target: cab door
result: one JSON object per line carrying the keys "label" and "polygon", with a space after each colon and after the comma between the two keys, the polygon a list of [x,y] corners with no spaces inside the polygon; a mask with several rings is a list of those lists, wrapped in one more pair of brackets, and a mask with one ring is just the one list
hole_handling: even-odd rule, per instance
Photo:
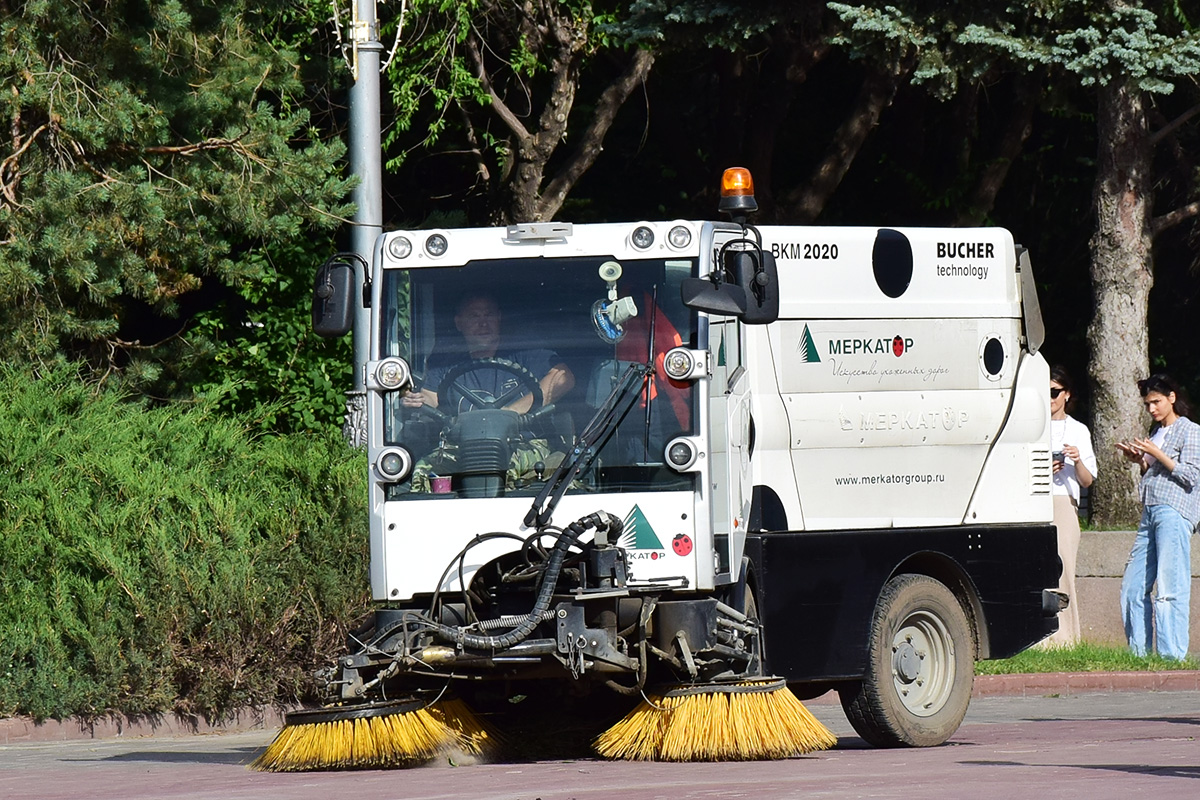
{"label": "cab door", "polygon": [[710,446],[710,471],[713,527],[717,557],[717,583],[737,580],[731,565],[741,565],[752,494],[750,463],[750,381],[745,364],[744,329],[735,318],[713,316],[710,320],[710,362],[713,366],[709,414],[712,432]]}

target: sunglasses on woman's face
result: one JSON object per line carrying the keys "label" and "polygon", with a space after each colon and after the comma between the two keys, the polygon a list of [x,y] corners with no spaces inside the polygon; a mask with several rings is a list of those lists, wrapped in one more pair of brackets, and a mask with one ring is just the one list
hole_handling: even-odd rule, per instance
{"label": "sunglasses on woman's face", "polygon": [[1050,395],[1051,399],[1057,399],[1062,392],[1066,389],[1062,387],[1050,387]]}

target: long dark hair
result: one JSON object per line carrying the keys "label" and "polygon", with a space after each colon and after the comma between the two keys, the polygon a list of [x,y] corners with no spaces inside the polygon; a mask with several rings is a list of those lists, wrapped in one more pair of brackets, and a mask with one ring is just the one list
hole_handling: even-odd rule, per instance
{"label": "long dark hair", "polygon": [[1156,373],[1145,379],[1138,381],[1138,388],[1141,396],[1145,398],[1149,393],[1154,392],[1161,394],[1166,397],[1174,392],[1176,398],[1173,404],[1173,410],[1179,416],[1191,418],[1192,414],[1191,406],[1182,387],[1168,375],[1161,373]]}
{"label": "long dark hair", "polygon": [[1059,384],[1069,395],[1068,401],[1065,407],[1067,409],[1073,408],[1075,402],[1073,386],[1073,382],[1065,367],[1058,365],[1054,365],[1050,367],[1050,380]]}

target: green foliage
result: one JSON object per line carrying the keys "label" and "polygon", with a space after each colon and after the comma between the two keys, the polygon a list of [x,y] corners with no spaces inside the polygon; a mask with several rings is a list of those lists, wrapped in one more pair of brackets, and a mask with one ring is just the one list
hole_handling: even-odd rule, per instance
{"label": "green foliage", "polygon": [[491,95],[468,51],[472,47],[503,66],[486,76],[491,88],[516,107],[533,134],[537,130],[533,99],[537,92],[530,81],[549,72],[558,27],[567,20],[584,22],[575,28],[587,31],[589,56],[608,48],[621,48],[626,41],[614,24],[620,4],[557,0],[539,5],[536,15],[518,5],[488,0],[409,0],[404,20],[383,20],[384,38],[402,22],[402,30],[397,52],[404,54],[393,61],[386,73],[387,88],[394,112],[393,124],[384,131],[384,144],[390,155],[386,168],[397,171],[412,151],[433,149],[449,134],[479,142],[492,162],[507,160],[507,130],[493,130],[487,112],[492,103]]}
{"label": "green foliage", "polygon": [[[449,125],[448,114],[456,104],[487,106],[490,102],[488,95],[461,52],[462,45],[473,30],[475,18],[484,16],[481,10],[487,0],[411,0],[405,19],[388,21],[382,26],[385,32],[397,25],[403,25],[399,50],[405,57],[393,61],[386,73],[387,87],[393,107],[393,124],[384,133],[384,148],[403,147],[387,163],[388,169],[398,169],[411,149],[432,147]],[[423,110],[422,125],[417,142],[410,142],[406,136]]]}
{"label": "green foliage", "polygon": [[956,87],[956,71],[947,62],[944,45],[947,34],[953,31],[955,24],[949,16],[937,13],[908,12],[894,6],[876,7],[854,6],[833,2],[828,5],[848,26],[832,38],[832,42],[846,49],[856,59],[880,58],[884,63],[897,64],[915,58],[917,63],[912,75],[915,82],[945,82],[947,95]]}
{"label": "green foliage", "polygon": [[333,252],[333,242],[318,240],[268,249],[253,258],[263,261],[256,278],[242,281],[236,296],[221,303],[217,308],[198,314],[184,338],[188,346],[180,359],[183,371],[178,380],[217,409],[250,417],[263,431],[285,432],[339,429],[345,415],[345,392],[353,386],[353,356],[350,336],[328,341],[314,334],[311,327],[312,276],[327,252]]}
{"label": "green foliage", "polygon": [[185,713],[218,719],[248,704],[287,703],[301,697],[308,673],[342,644],[344,625],[366,600],[365,477],[359,453],[348,450],[337,434],[254,438],[247,423],[204,407],[148,408],[87,385],[70,366],[59,366],[38,377],[8,367],[0,368],[0,475],[6,488],[0,504],[0,564],[5,565],[0,600],[0,716],[27,714],[39,719],[77,715]]}
{"label": "green foliage", "polygon": [[997,65],[1029,70],[1048,66],[1079,81],[1080,85],[1106,84],[1117,79],[1130,79],[1144,91],[1168,93],[1173,89],[1172,79],[1200,72],[1200,38],[1186,29],[1186,17],[1176,13],[1179,4],[1167,3],[1165,17],[1139,3],[1114,2],[1110,0],[1047,0],[1021,6],[1002,1],[971,3],[969,7],[930,3],[925,0],[910,0],[881,7],[830,2],[829,6],[848,26],[835,40],[860,59],[873,52],[893,59],[907,55],[917,58],[913,81],[930,84],[942,97],[952,94],[963,77],[978,78]]}
{"label": "green foliage", "polygon": [[1191,670],[1200,668],[1194,659],[1177,660],[1169,659],[1153,654],[1142,657],[1135,656],[1127,648],[1098,645],[1083,642],[1071,647],[1026,650],[1013,658],[976,662],[976,675],[1067,672]]}
{"label": "green foliage", "polygon": [[616,32],[622,40],[635,44],[674,47],[700,46],[731,49],[745,45],[772,28],[801,16],[800,7],[818,5],[811,0],[782,2],[760,2],[752,4],[706,0],[634,0],[621,18],[604,19],[604,29]]}
{"label": "green foliage", "polygon": [[1082,85],[1106,84],[1119,79],[1129,79],[1141,90],[1166,94],[1174,90],[1173,78],[1200,73],[1200,36],[1179,28],[1179,18],[1165,17],[1141,6],[1118,3],[1095,2],[1078,4],[1066,3],[1038,18],[1039,25],[1024,33],[1013,30],[1011,25],[995,28],[972,25],[965,26],[959,42],[1003,53],[1019,63],[1054,66],[1077,78]]}
{"label": "green foliage", "polygon": [[303,92],[296,54],[279,48],[257,31],[273,31],[291,3],[181,0],[147,4],[134,0],[112,3],[30,2],[7,5],[0,19],[0,73],[8,89],[0,95],[0,112],[11,135],[0,147],[0,358],[52,360],[59,353],[87,354],[95,368],[109,368],[136,308],[147,308],[164,317],[178,313],[181,299],[210,279],[231,286],[255,273],[254,252],[265,243],[299,239],[315,228],[332,227],[344,213],[348,183],[339,176],[342,144],[313,138],[309,114],[298,101]]}

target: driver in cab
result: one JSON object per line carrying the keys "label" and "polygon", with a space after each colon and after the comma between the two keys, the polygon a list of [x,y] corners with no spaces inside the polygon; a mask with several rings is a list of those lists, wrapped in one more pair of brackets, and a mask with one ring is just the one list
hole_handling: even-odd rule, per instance
{"label": "driver in cab", "polygon": [[[533,374],[541,389],[544,405],[549,405],[572,389],[575,383],[574,375],[566,364],[560,361],[554,351],[547,349],[505,350],[501,348],[501,311],[495,299],[487,295],[467,294],[458,304],[454,318],[454,326],[462,336],[469,359],[501,359],[513,362]],[[467,389],[490,402],[502,399],[521,387],[521,382],[512,370],[480,364],[465,371],[452,383]],[[447,391],[441,384],[455,363],[429,367],[423,389],[409,392],[402,401],[413,409],[428,405],[436,408],[441,404],[444,410],[454,415],[473,408],[471,400],[460,392],[450,391],[451,397],[438,398],[437,390]],[[521,413],[529,412],[534,400],[532,392],[526,391],[504,405],[506,409]]]}

